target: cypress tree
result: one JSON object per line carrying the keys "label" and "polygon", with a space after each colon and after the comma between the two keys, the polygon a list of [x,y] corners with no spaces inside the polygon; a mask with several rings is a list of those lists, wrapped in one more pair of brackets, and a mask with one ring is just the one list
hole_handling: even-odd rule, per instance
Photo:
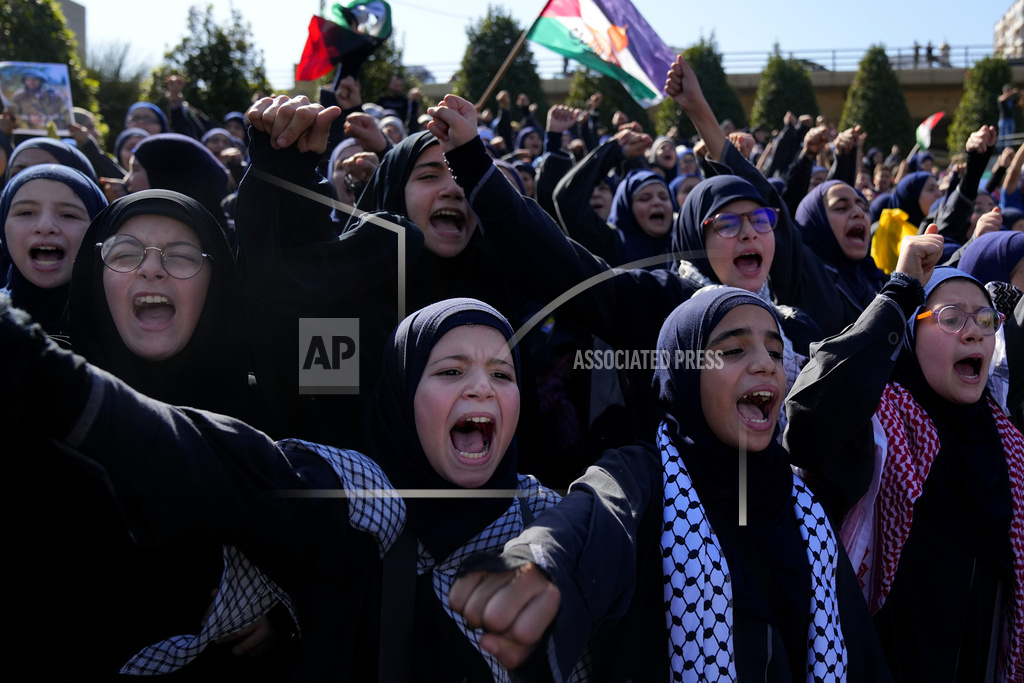
{"label": "cypress tree", "polygon": [[859,124],[867,135],[867,144],[887,152],[895,144],[905,151],[913,145],[915,127],[911,119],[901,87],[882,45],[873,45],[867,52],[860,62],[852,84],[848,91],[839,126],[843,130]]}
{"label": "cypress tree", "polygon": [[[575,71],[571,80],[566,104],[571,107],[586,108],[591,95],[601,91],[603,100],[601,111],[603,116],[601,124],[606,127],[610,125],[611,118],[615,111],[621,110],[633,121],[639,122],[645,132],[653,133],[653,125],[648,112],[635,101],[618,80],[583,67]],[[609,129],[609,134],[615,134]]]}
{"label": "cypress tree", "polygon": [[799,116],[807,114],[815,118],[819,112],[813,86],[805,67],[797,61],[782,56],[777,43],[761,75],[756,92],[751,118],[753,126],[760,126],[767,130],[778,129],[783,126],[786,112],[790,111]]}
{"label": "cypress tree", "polygon": [[950,152],[962,151],[970,134],[983,125],[996,125],[999,117],[997,98],[1001,94],[1003,85],[1012,81],[1011,67],[1003,57],[985,57],[977,62],[968,74],[963,95],[948,131],[947,142]]}
{"label": "cypress tree", "polygon": [[[729,119],[739,128],[747,126],[747,117],[737,94],[729,84],[722,63],[722,57],[713,34],[707,39],[701,38],[699,43],[684,50],[684,57],[695,73],[705,98],[720,122]],[[696,134],[696,130],[692,123],[673,100],[669,98],[662,102],[656,114],[656,128],[658,133],[663,134],[673,126],[677,127],[680,137],[687,140]]]}

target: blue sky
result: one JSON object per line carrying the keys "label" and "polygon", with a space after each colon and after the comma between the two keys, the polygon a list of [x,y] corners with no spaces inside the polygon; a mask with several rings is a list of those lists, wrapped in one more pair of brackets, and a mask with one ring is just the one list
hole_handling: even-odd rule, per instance
{"label": "blue sky", "polygon": [[[1011,6],[1013,0],[973,0],[969,3],[940,0],[929,4],[868,0],[858,2],[772,3],[761,0],[730,0],[726,2],[681,2],[677,0],[634,0],[634,4],[669,46],[687,46],[713,31],[721,52],[770,51],[776,41],[784,51],[861,48],[880,42],[891,48],[946,41],[953,46],[992,46],[994,25]],[[439,75],[448,76],[458,65],[466,46],[465,27],[486,14],[487,3],[476,0],[392,0],[393,27],[404,44],[406,65],[425,65]],[[125,4],[124,0],[76,0],[87,8],[87,36],[90,51],[104,44],[131,43],[133,58],[151,65],[158,63],[164,50],[178,43],[184,35],[189,3],[178,0]],[[319,11],[319,0],[253,0],[232,3],[227,0],[212,0],[218,20],[227,20],[233,3],[251,24],[255,42],[264,52],[269,78],[276,87],[285,88],[291,85],[294,63],[300,58],[310,17]],[[525,28],[541,10],[546,0],[510,0],[503,5]],[[542,73],[557,70],[561,59],[543,48],[533,47]],[[789,9],[771,11],[773,5]],[[208,0],[196,0],[204,6]]]}

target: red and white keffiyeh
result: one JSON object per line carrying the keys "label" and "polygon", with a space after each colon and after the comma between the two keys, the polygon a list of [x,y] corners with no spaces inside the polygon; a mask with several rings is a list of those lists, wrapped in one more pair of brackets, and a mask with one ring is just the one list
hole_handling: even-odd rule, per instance
{"label": "red and white keffiyeh", "polygon": [[[925,481],[940,447],[938,433],[932,420],[906,389],[894,382],[886,386],[874,417],[876,453],[875,483],[843,521],[842,537],[872,613],[876,613],[885,602],[897,570],[902,550],[911,530],[915,502],[921,495]],[[1016,579],[1013,589],[1013,599],[1007,610],[1000,645],[1000,680],[1024,680],[1024,528],[1024,438],[992,400],[986,399],[994,417],[1006,457],[1014,510],[1010,533]]]}

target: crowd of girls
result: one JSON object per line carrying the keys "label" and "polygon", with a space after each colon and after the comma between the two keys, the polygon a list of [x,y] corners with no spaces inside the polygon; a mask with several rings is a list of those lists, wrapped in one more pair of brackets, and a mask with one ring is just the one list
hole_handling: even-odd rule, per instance
{"label": "crowd of girls", "polygon": [[[962,170],[943,174],[929,155],[889,169],[856,128],[836,133],[793,117],[766,147],[720,126],[687,62],[681,57],[667,67],[666,89],[700,134],[695,148],[620,119],[603,129],[597,112],[552,106],[542,130],[524,97],[517,132],[507,92],[493,129],[468,101],[450,94],[413,123],[361,103],[357,82],[347,77],[317,105],[302,97],[267,97],[216,124],[143,103],[133,104],[108,158],[92,143],[86,155],[56,140],[34,139],[12,149],[0,202],[0,242],[7,264],[0,304],[0,352],[7,361],[0,426],[14,444],[3,486],[3,527],[12,559],[4,569],[20,622],[1,653],[61,679],[158,674],[193,680],[496,681],[527,680],[1024,681],[1024,233],[1014,231],[1023,154],[999,156],[1006,175],[997,197],[982,181],[997,139],[990,125],[970,135]],[[318,393],[303,385],[301,329],[310,318],[355,321],[358,384],[350,393]],[[873,257],[873,235],[896,218],[909,227],[890,263]]]}

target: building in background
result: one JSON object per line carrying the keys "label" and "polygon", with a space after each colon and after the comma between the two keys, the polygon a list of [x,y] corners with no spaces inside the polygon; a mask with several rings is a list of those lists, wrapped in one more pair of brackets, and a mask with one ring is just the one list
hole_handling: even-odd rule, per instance
{"label": "building in background", "polygon": [[1024,0],[1015,0],[1004,16],[994,26],[994,54],[1003,56],[1008,59],[1024,59]]}
{"label": "building in background", "polygon": [[64,15],[67,26],[75,36],[78,44],[78,56],[80,61],[84,63],[87,54],[86,47],[86,7],[70,0],[57,0]]}

